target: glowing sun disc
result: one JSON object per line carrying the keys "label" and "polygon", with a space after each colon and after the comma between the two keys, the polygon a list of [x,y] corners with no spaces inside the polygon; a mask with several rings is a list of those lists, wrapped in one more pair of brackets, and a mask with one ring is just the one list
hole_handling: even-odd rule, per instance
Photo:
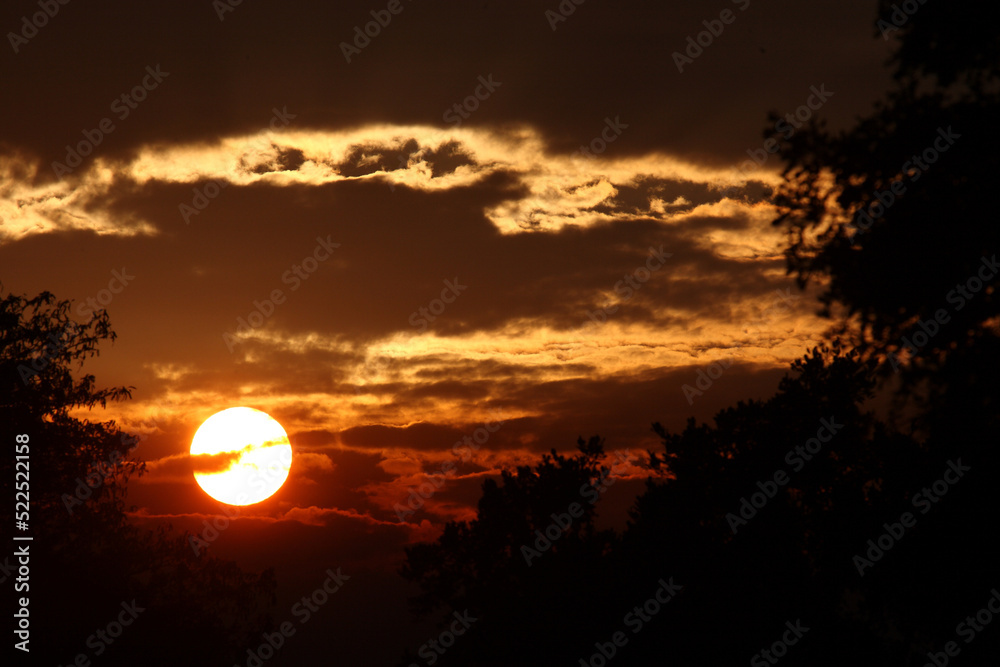
{"label": "glowing sun disc", "polygon": [[247,505],[261,502],[275,493],[287,479],[292,461],[292,450],[287,434],[278,422],[262,411],[246,407],[234,407],[214,414],[201,425],[194,435],[190,451],[195,480],[212,498],[229,505]]}

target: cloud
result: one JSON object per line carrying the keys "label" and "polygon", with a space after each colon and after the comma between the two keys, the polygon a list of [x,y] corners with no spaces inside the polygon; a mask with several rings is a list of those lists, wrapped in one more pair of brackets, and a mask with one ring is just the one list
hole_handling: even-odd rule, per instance
{"label": "cloud", "polygon": [[343,510],[336,508],[322,508],[314,506],[307,507],[295,507],[290,509],[278,520],[291,521],[296,521],[303,524],[324,526],[329,524],[330,517],[346,517],[371,526],[381,526],[394,525],[389,522],[378,520],[366,514],[362,514],[354,510]]}
{"label": "cloud", "polygon": [[[789,1],[751,7],[684,75],[677,72],[672,57],[713,13],[700,4],[646,6],[640,15],[626,17],[619,6],[591,7],[574,13],[572,20],[553,32],[542,7],[525,0],[486,6],[409,8],[368,48],[348,65],[339,47],[369,16],[370,5],[356,3],[240,8],[221,22],[211,5],[165,5],[152,17],[119,0],[99,8],[74,11],[50,22],[4,72],[12,89],[34,91],[21,107],[0,110],[0,120],[13,147],[36,154],[47,167],[106,117],[116,125],[95,151],[111,160],[129,156],[142,144],[210,143],[235,133],[252,133],[266,126],[273,107],[287,106],[295,126],[339,131],[375,120],[394,125],[445,125],[444,112],[473,93],[479,76],[494,76],[502,85],[463,122],[463,128],[515,124],[536,127],[556,152],[570,153],[600,133],[605,117],[619,115],[630,126],[609,151],[632,155],[670,148],[675,154],[722,162],[738,159],[759,131],[768,103],[783,111],[801,105],[810,85],[825,82],[838,94],[827,115],[847,122],[884,84],[888,76],[878,66],[885,57],[885,44],[871,38],[871,3],[856,2],[804,7]],[[159,65],[170,75],[124,119],[112,110],[113,102],[143,80],[146,67]],[[276,49],[253,49],[246,37],[294,23],[296,36]],[[45,55],[57,46],[76,57],[70,66],[53,69]],[[508,50],[515,36],[520,50],[514,59]],[[13,9],[7,24],[16,25],[19,10]]]}
{"label": "cloud", "polygon": [[[406,641],[418,647],[431,633],[411,626],[396,572],[407,545],[438,536],[443,521],[473,518],[482,483],[551,449],[572,453],[578,437],[601,435],[608,450],[658,448],[653,421],[675,430],[741,400],[773,394],[786,367],[823,333],[810,292],[791,300],[773,198],[782,167],[777,155],[750,162],[773,133],[765,114],[793,112],[817,85],[836,92],[820,114],[833,132],[866,112],[888,83],[886,43],[874,38],[871,1],[753,3],[682,75],[672,59],[718,10],[699,3],[645,3],[639,13],[613,3],[584,3],[555,30],[536,2],[411,3],[349,64],[339,46],[370,18],[368,3],[242,3],[220,18],[211,2],[142,4],[114,0],[68,4],[3,64],[4,83],[17,99],[0,107],[0,260],[4,290],[74,299],[71,316],[83,322],[96,307],[106,308],[119,338],[87,364],[102,386],[133,386],[133,400],[79,413],[84,419],[113,419],[144,437],[131,454],[149,462],[146,474],[128,488],[133,523],[198,532],[227,512],[194,483],[189,447],[197,427],[216,411],[239,405],[265,410],[286,427],[295,455],[288,480],[270,499],[240,509],[209,550],[253,569],[277,566],[280,609],[288,609],[336,566],[356,577],[337,604],[363,613],[319,615],[309,631],[335,643],[346,664],[391,664]],[[600,502],[600,527],[620,527],[642,483],[642,470],[629,470]],[[405,523],[393,509],[451,460],[457,468]],[[497,417],[504,421],[465,461],[451,449]],[[120,101],[147,77],[149,67],[166,73],[124,116]],[[682,389],[725,361],[725,369],[694,399]],[[316,645],[304,639],[286,647],[291,662],[308,664]],[[33,0],[17,0],[6,14],[9,27],[38,9]],[[396,642],[370,643],[372,623],[394,628]],[[443,299],[444,280],[466,285],[455,300]],[[484,76],[496,84],[486,100],[474,92]],[[214,469],[224,469],[235,453],[205,458]],[[449,120],[456,104],[469,111],[459,124]]]}
{"label": "cloud", "polygon": [[[244,36],[290,20],[292,8],[244,5],[221,22],[210,7],[163,7],[157,29],[122,33],[120,25],[145,26],[150,19],[127,3],[60,16],[25,48],[43,55],[51,38],[77,57],[65,68],[49,68],[41,55],[20,54],[7,82],[34,91],[20,106],[0,109],[7,132],[0,161],[0,257],[7,287],[23,293],[48,289],[81,305],[94,301],[107,308],[120,338],[98,359],[102,383],[136,386],[135,401],[106,412],[147,435],[135,453],[151,462],[134,495],[139,506],[197,513],[211,504],[193,484],[189,446],[196,426],[216,411],[241,404],[266,410],[284,424],[297,454],[288,483],[258,511],[275,519],[295,506],[318,509],[302,515],[309,523],[347,521],[324,507],[392,521],[391,506],[499,408],[507,421],[425,508],[432,521],[468,516],[481,479],[550,449],[572,450],[577,436],[601,433],[613,447],[654,444],[650,422],[680,425],[690,413],[703,419],[735,399],[772,392],[787,362],[803,353],[823,332],[808,294],[784,304],[789,286],[771,196],[780,180],[778,158],[746,170],[749,151],[760,147],[766,109],[792,110],[816,84],[837,92],[822,112],[832,125],[852,119],[884,85],[881,44],[868,41],[868,6],[861,3],[804,9],[793,3],[753,6],[682,76],[670,56],[706,18],[698,5],[649,7],[640,26],[615,7],[584,6],[554,32],[536,4],[512,3],[407,9],[384,36],[347,65],[337,45],[367,13],[351,4],[312,7],[299,38],[277,50],[248,50]],[[157,64],[170,75],[69,174],[57,179],[52,166],[112,112],[109,104]],[[471,95],[481,74],[502,83],[460,126],[447,123],[442,114]],[[681,388],[719,359],[733,362],[707,393],[689,404]],[[467,286],[452,303],[440,299],[445,280]],[[114,270],[135,276],[123,290],[111,282]],[[507,49],[514,34],[524,50],[512,59]],[[324,243],[339,245],[320,262],[316,250]],[[209,461],[222,470],[232,454]],[[609,122],[622,131],[609,141]]]}
{"label": "cloud", "polygon": [[467,187],[507,173],[517,182],[505,201],[484,207],[484,214],[501,232],[554,231],[566,226],[651,217],[665,220],[703,205],[723,200],[723,187],[730,197],[745,192],[743,204],[760,202],[763,184],[777,182],[769,172],[758,172],[750,182],[735,168],[712,169],[685,162],[661,153],[608,159],[549,153],[536,129],[522,127],[503,130],[459,129],[445,130],[428,126],[395,127],[371,125],[340,132],[266,129],[255,135],[225,137],[214,143],[142,146],[132,159],[99,157],[66,180],[37,184],[43,166],[20,155],[3,158],[0,168],[15,181],[5,186],[10,203],[0,209],[5,222],[2,233],[9,238],[68,229],[92,230],[100,234],[155,235],[163,231],[156,221],[108,210],[105,201],[132,196],[155,184],[186,184],[191,192],[174,205],[185,224],[202,219],[202,211],[231,188],[257,185],[271,187],[318,186],[355,180],[378,180],[394,193],[396,186],[427,192]]}
{"label": "cloud", "polygon": [[192,471],[201,474],[207,474],[220,473],[230,469],[242,456],[246,452],[251,450],[254,446],[248,446],[240,450],[210,454],[205,454],[189,455],[189,465]]}

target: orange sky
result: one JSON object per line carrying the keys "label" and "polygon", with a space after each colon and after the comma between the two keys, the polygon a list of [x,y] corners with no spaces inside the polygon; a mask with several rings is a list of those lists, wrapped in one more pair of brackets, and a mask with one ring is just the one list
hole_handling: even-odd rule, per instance
{"label": "orange sky", "polygon": [[[554,30],[533,3],[487,3],[447,8],[413,3],[348,64],[338,46],[370,8],[357,3],[313,6],[289,39],[271,30],[291,10],[246,2],[220,21],[211,7],[165,6],[153,23],[128,2],[84,13],[74,2],[3,63],[6,86],[32,91],[0,106],[0,281],[9,293],[48,291],[75,302],[74,317],[83,322],[94,307],[106,307],[119,338],[88,365],[101,385],[134,385],[134,399],[89,416],[114,419],[144,437],[135,454],[148,462],[148,473],[129,490],[137,519],[197,530],[222,509],[194,481],[187,453],[195,430],[212,413],[238,405],[264,410],[282,423],[296,452],[290,478],[274,497],[240,511],[212,548],[250,564],[282,563],[287,572],[323,557],[363,568],[398,563],[403,545],[433,536],[445,520],[472,517],[481,482],[503,468],[532,462],[549,449],[572,451],[579,436],[605,435],[610,452],[654,447],[653,421],[678,429],[690,415],[705,419],[737,399],[770,396],[788,363],[812,346],[827,324],[814,315],[818,304],[788,279],[769,193],[781,181],[778,158],[747,162],[781,126],[768,127],[767,110],[795,114],[820,85],[834,93],[818,110],[837,127],[865,110],[884,88],[887,46],[871,38],[873,9],[868,2],[795,4],[752,3],[706,52],[679,74],[671,56],[718,8],[649,6],[641,22],[613,7],[587,3]],[[633,467],[601,504],[602,522],[620,523],[642,479]],[[401,520],[395,509],[449,459],[457,467],[414,513]],[[452,445],[499,421],[479,449],[463,461]],[[101,136],[69,174],[59,168],[73,148]],[[124,118],[115,99],[146,91]],[[26,8],[13,7],[4,25],[16,25]],[[468,118],[448,120],[457,103]],[[95,134],[108,117],[115,130]]]}
{"label": "orange sky", "polygon": [[[135,400],[107,411],[128,427],[149,436],[137,453],[150,462],[144,511],[159,514],[189,511],[173,492],[157,503],[156,487],[193,488],[186,452],[194,429],[211,414],[236,404],[253,406],[277,417],[291,434],[298,456],[291,486],[327,488],[345,450],[370,458],[372,479],[354,489],[365,502],[342,507],[337,494],[293,491],[264,513],[272,518],[308,502],[317,517],[332,509],[385,520],[410,486],[450,455],[450,444],[501,414],[505,425],[423,510],[422,520],[464,517],[481,476],[553,448],[572,449],[577,435],[606,434],[610,448],[651,446],[649,423],[659,420],[676,426],[690,413],[706,416],[736,396],[766,391],[780,370],[813,343],[824,324],[812,315],[813,306],[784,275],[780,236],[769,224],[775,208],[760,198],[777,177],[761,169],[749,184],[734,169],[701,167],[661,154],[586,160],[549,154],[534,133],[375,126],[344,133],[265,133],[203,145],[142,150],[132,162],[105,169],[100,161],[71,188],[62,182],[39,185],[15,218],[18,242],[27,246],[55,238],[89,238],[120,251],[105,281],[95,257],[93,290],[59,291],[61,296],[107,302],[120,338],[93,366],[103,381],[136,385]],[[227,184],[187,225],[165,194],[205,188],[204,182]],[[726,364],[725,373],[702,395],[682,391],[716,361]],[[123,228],[117,207],[100,206],[125,196],[138,211]],[[408,146],[407,166],[384,171],[389,154]],[[73,221],[57,230],[51,212],[55,203]],[[280,156],[295,152],[301,161],[296,170],[282,169]],[[420,230],[407,229],[406,210],[417,210]],[[498,175],[525,183],[524,189],[495,183]],[[326,206],[296,204],[311,193]],[[288,222],[272,222],[279,209]]]}

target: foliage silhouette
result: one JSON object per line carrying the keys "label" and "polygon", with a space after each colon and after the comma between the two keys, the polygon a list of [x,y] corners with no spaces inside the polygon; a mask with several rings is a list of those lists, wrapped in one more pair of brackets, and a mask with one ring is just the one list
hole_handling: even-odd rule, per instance
{"label": "foliage silhouette", "polygon": [[[993,277],[965,294],[955,288],[980,279],[979,269],[995,260],[1000,242],[1000,229],[993,221],[994,176],[1000,169],[1000,142],[993,126],[1000,107],[1000,38],[987,22],[976,20],[968,3],[922,3],[898,30],[886,31],[898,43],[891,60],[895,84],[885,100],[852,128],[833,134],[819,120],[784,142],[781,153],[786,162],[785,181],[775,198],[782,214],[773,222],[787,230],[789,269],[801,283],[822,280],[824,311],[862,352],[881,361],[884,376],[900,370],[901,397],[919,406],[922,428],[949,430],[959,415],[991,418],[977,428],[995,431],[998,399],[994,374],[1000,354],[996,284]],[[889,26],[900,3],[880,2],[880,18]],[[959,136],[932,162],[933,154],[948,143],[937,139],[948,131]],[[947,323],[934,323],[939,310],[948,316]]]}
{"label": "foliage silhouette", "polygon": [[[608,596],[613,580],[593,577],[604,570],[605,555],[617,541],[612,532],[594,528],[595,506],[589,501],[610,469],[600,464],[604,458],[602,439],[579,440],[579,454],[568,458],[553,452],[536,465],[503,472],[500,485],[492,479],[484,482],[476,521],[448,523],[437,543],[410,546],[402,573],[406,579],[420,583],[423,593],[414,600],[414,609],[423,614],[442,608],[461,612],[467,610],[480,621],[447,650],[440,664],[488,665],[526,664],[525,646],[530,644],[534,659],[551,664],[565,657],[579,635],[602,629],[599,622],[589,622],[574,611],[591,606],[593,591],[578,587],[579,578],[586,577]],[[547,551],[535,531],[544,531],[555,523],[552,515],[565,515],[573,503],[578,503],[583,512],[553,539]],[[522,547],[534,550],[537,542],[541,549],[526,558]],[[537,642],[529,639],[542,632]]]}
{"label": "foliage silhouette", "polygon": [[[81,411],[131,397],[129,387],[97,388],[94,375],[76,377],[86,359],[98,354],[100,342],[116,339],[106,312],[100,310],[87,324],[77,324],[69,317],[71,303],[44,292],[32,298],[9,294],[0,298],[0,419],[5,443],[13,443],[16,433],[30,436],[30,532],[31,576],[29,592],[32,629],[31,658],[40,662],[69,663],[81,652],[110,664],[201,665],[231,664],[259,633],[269,627],[268,609],[274,598],[274,573],[247,574],[231,563],[206,556],[196,556],[184,538],[161,531],[152,533],[134,528],[127,520],[125,501],[127,480],[144,472],[144,463],[134,456],[135,437],[122,432],[115,422],[92,422],[80,416]],[[117,618],[122,604],[134,601],[143,610],[111,645],[91,636]],[[14,456],[4,456],[0,465],[5,487],[14,479]],[[7,502],[0,511],[5,526],[14,526],[13,506]],[[84,489],[82,503],[72,500],[78,487]],[[88,474],[96,484],[86,499]]]}
{"label": "foliage silhouette", "polygon": [[[918,582],[923,600],[915,601],[910,615],[923,614],[923,635],[914,630],[913,645],[936,643],[935,651],[955,636],[957,621],[982,607],[996,576],[998,500],[991,480],[1000,465],[996,441],[1000,418],[997,376],[1000,365],[1000,325],[997,295],[997,256],[1000,237],[992,206],[994,179],[1000,165],[1000,143],[994,125],[1000,106],[1000,36],[987,22],[978,20],[970,3],[922,3],[891,36],[898,41],[891,60],[896,86],[874,112],[851,128],[835,134],[818,125],[795,135],[781,151],[788,164],[777,201],[784,210],[775,223],[789,231],[788,266],[802,284],[817,277],[823,282],[824,312],[865,358],[880,361],[881,390],[894,392],[898,427],[913,434],[939,469],[946,460],[962,459],[973,471],[923,518],[907,546],[915,555],[892,572]],[[932,163],[911,171],[912,156],[932,147],[941,127],[962,135]],[[1000,643],[993,633],[962,649],[962,661],[998,654]],[[879,2],[880,18],[889,21],[902,3]],[[936,479],[931,462],[921,465],[926,480]],[[889,197],[894,181],[906,191]]]}
{"label": "foliage silhouette", "polygon": [[[992,481],[997,461],[997,373],[1000,354],[996,287],[987,281],[961,305],[948,296],[997,254],[999,234],[989,205],[1000,152],[994,127],[1000,93],[1000,33],[971,14],[967,3],[910,3],[918,7],[889,35],[898,40],[891,63],[897,85],[869,117],[836,134],[818,119],[782,144],[786,178],[775,199],[788,236],[787,265],[800,284],[820,282],[822,313],[836,324],[829,339],[794,364],[772,399],[739,403],[716,414],[714,425],[689,423],[679,434],[654,425],[664,450],[648,452],[649,481],[621,535],[591,530],[592,514],[572,542],[547,554],[530,570],[511,552],[546,520],[538,511],[567,502],[571,485],[557,482],[581,474],[586,456],[547,459],[543,466],[485,484],[478,519],[468,524],[449,523],[439,541],[409,549],[403,575],[422,586],[416,610],[471,608],[484,616],[478,640],[458,643],[441,660],[441,665],[583,664],[620,629],[626,612],[651,597],[660,578],[674,577],[684,591],[605,662],[620,665],[774,664],[756,655],[782,636],[785,622],[800,619],[811,630],[781,658],[782,665],[924,665],[950,641],[958,642],[964,664],[992,664],[1000,651],[1000,634],[985,629],[966,644],[956,625],[982,608],[996,583],[998,504]],[[843,425],[812,459],[793,466],[787,456],[815,435],[823,419]],[[780,470],[790,477],[750,518],[733,520],[747,499]],[[910,156],[921,155],[952,127],[951,142],[934,163],[915,168]],[[908,511],[916,521],[885,549],[870,548]],[[901,3],[882,0],[877,17],[890,22]],[[889,394],[896,407],[887,420],[873,410]],[[947,484],[945,470],[969,469]],[[949,321],[927,328],[942,308]],[[918,330],[927,340],[905,349]]]}
{"label": "foliage silhouette", "polygon": [[[785,659],[788,665],[905,664],[900,658],[917,651],[938,619],[917,604],[927,593],[913,587],[908,571],[886,565],[876,576],[860,577],[852,559],[905,509],[911,493],[926,484],[936,458],[921,442],[893,433],[864,406],[874,387],[873,365],[836,343],[818,347],[792,367],[773,399],[740,403],[717,414],[714,426],[690,424],[679,434],[655,425],[665,449],[649,452],[650,479],[622,536],[592,529],[593,506],[575,534],[562,538],[529,568],[516,550],[549,522],[548,513],[565,507],[578,493],[577,484],[593,478],[600,459],[584,453],[573,458],[549,457],[539,466],[505,474],[500,485],[486,481],[477,519],[467,524],[449,523],[439,541],[409,548],[403,574],[423,587],[415,609],[425,612],[439,606],[483,615],[479,634],[456,643],[439,664],[485,665],[574,663],[595,653],[595,642],[607,642],[614,632],[624,630],[630,641],[614,659],[617,665],[645,665],[668,658],[675,664],[723,664],[746,660],[781,636],[785,621],[801,620],[813,633]],[[638,633],[623,624],[625,614],[654,595],[660,580],[672,578],[685,589]],[[749,498],[781,470],[791,478],[751,519],[734,523],[744,497]],[[812,459],[790,464],[786,456],[815,436],[823,422],[842,426]],[[914,528],[910,543],[921,539]]]}

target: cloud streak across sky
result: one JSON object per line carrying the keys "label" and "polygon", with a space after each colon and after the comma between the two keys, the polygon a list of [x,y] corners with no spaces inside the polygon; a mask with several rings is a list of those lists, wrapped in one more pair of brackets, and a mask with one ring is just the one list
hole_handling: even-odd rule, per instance
{"label": "cloud streak across sky", "polygon": [[[677,429],[690,414],[703,419],[740,399],[771,395],[789,361],[805,353],[822,331],[814,300],[788,279],[771,196],[781,177],[776,155],[760,166],[746,161],[774,135],[766,112],[793,113],[820,86],[834,93],[819,112],[834,127],[846,125],[885,90],[887,44],[873,38],[875,11],[870,2],[751,2],[700,56],[678,73],[672,55],[727,3],[584,3],[554,29],[544,13],[558,3],[413,1],[347,62],[340,46],[381,7],[364,3],[242,3],[220,19],[211,2],[67,4],[32,38],[0,59],[6,89],[16,93],[0,109],[0,278],[6,291],[75,299],[73,317],[83,322],[94,307],[106,307],[119,337],[89,368],[103,385],[134,385],[134,399],[88,417],[113,418],[144,437],[137,450],[150,471],[129,489],[137,521],[195,527],[219,507],[196,487],[187,453],[194,431],[211,413],[240,404],[262,409],[281,421],[296,452],[289,480],[273,498],[243,512],[214,548],[233,554],[263,530],[269,554],[291,574],[299,564],[274,552],[273,539],[321,545],[358,563],[398,561],[401,545],[432,536],[444,520],[472,517],[482,480],[552,450],[571,451],[578,436],[604,435],[609,451],[653,447],[652,421]],[[499,413],[504,424],[405,522],[392,508],[454,456],[453,446]],[[642,475],[637,468],[602,503],[602,516],[623,518]],[[682,389],[718,360],[727,370],[691,402]],[[0,29],[16,31],[35,4],[15,1],[0,11]],[[96,144],[69,173],[57,169],[82,142]],[[475,95],[483,79],[498,82],[487,95]],[[459,125],[452,121],[456,103],[468,113]],[[449,297],[441,292],[449,282],[464,287]]]}

